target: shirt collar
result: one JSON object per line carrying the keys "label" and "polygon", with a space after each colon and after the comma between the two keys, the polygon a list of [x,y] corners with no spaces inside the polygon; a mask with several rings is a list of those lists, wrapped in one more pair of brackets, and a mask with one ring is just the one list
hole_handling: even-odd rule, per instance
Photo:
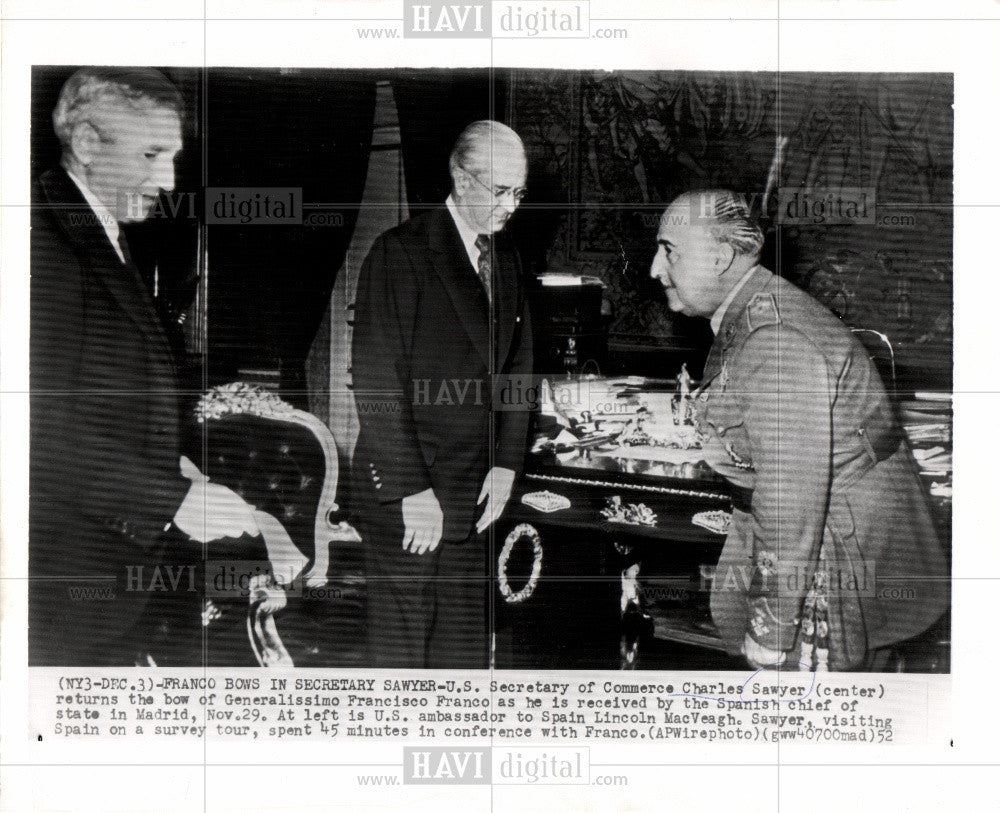
{"label": "shirt collar", "polygon": [[712,315],[710,322],[713,334],[717,335],[727,310],[742,288],[753,275],[759,266],[755,263],[745,274],[731,289],[724,300]]}
{"label": "shirt collar", "polygon": [[103,228],[111,243],[114,250],[124,265],[125,261],[119,242],[120,228],[116,218],[99,199],[93,194],[82,180],[68,168],[66,172],[78,188],[86,201],[93,211],[96,218]]}
{"label": "shirt collar", "polygon": [[480,250],[475,244],[478,235],[465,221],[460,214],[453,198],[450,194],[446,200],[446,206],[452,217],[458,230],[459,234],[473,267],[477,266]]}

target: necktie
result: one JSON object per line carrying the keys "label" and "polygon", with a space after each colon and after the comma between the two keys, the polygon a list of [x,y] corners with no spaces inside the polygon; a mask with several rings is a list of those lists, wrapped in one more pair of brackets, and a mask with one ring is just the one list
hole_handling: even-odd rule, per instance
{"label": "necktie", "polygon": [[477,272],[481,282],[484,287],[488,302],[492,305],[492,287],[491,283],[492,269],[492,249],[489,235],[479,234],[475,241],[475,245],[479,251],[479,255],[477,263]]}
{"label": "necktie", "polygon": [[123,231],[119,229],[118,237],[117,241],[122,253],[122,256],[126,265],[130,265],[132,261],[131,255],[129,249],[127,240]]}

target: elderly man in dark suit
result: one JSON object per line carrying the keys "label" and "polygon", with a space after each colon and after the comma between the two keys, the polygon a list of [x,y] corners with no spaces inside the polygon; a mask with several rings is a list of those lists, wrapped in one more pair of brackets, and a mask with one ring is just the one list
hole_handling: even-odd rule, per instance
{"label": "elderly man in dark suit", "polygon": [[119,224],[147,218],[160,192],[173,189],[173,161],[181,146],[181,97],[172,84],[156,71],[124,68],[83,68],[65,83],[52,118],[63,149],[61,166],[42,174],[32,190],[30,365],[31,391],[29,573],[30,662],[35,665],[127,665],[156,662],[145,620],[155,593],[148,588],[156,567],[177,561],[165,556],[165,531],[172,522],[180,531],[171,538],[188,543],[256,531],[249,507],[230,490],[207,482],[193,465],[179,457],[177,383],[167,338],[149,292],[132,260]]}
{"label": "elderly man in dark suit", "polygon": [[353,348],[353,379],[361,429],[354,459],[356,507],[365,544],[369,601],[369,643],[374,665],[443,668],[487,667],[489,647],[486,613],[489,592],[486,532],[503,510],[525,453],[528,414],[522,409],[494,412],[492,395],[503,387],[503,377],[528,375],[531,370],[531,333],[517,254],[500,232],[523,198],[527,168],[522,142],[511,129],[494,121],[477,121],[461,134],[449,159],[453,190],[444,206],[413,218],[377,238],[360,274]]}
{"label": "elderly man in dark suit", "polygon": [[734,653],[742,652],[753,667],[797,662],[800,668],[842,670],[861,667],[869,652],[920,634],[938,618],[948,605],[948,571],[909,454],[903,443],[881,380],[862,346],[833,314],[795,287],[758,264],[763,237],[740,196],[721,190],[684,194],[665,211],[660,223],[651,275],[664,285],[672,310],[710,319],[715,335],[698,398],[700,418],[710,437],[718,470],[751,491],[750,504],[738,506],[714,577],[711,607],[714,621]]}

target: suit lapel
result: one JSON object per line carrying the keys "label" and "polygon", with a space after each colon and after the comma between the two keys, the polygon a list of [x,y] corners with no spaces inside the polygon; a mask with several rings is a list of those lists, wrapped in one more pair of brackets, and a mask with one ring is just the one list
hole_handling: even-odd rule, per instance
{"label": "suit lapel", "polygon": [[497,366],[501,369],[509,352],[516,324],[519,281],[515,254],[508,241],[498,235],[495,242],[494,260],[493,293],[497,317],[497,329],[495,338],[497,346]]}
{"label": "suit lapel", "polygon": [[450,214],[446,208],[433,211],[429,225],[429,244],[432,250],[434,268],[454,306],[460,322],[486,365],[490,368],[490,330],[488,318],[488,306],[486,297]]}
{"label": "suit lapel", "polygon": [[93,275],[111,294],[124,312],[147,338],[156,343],[169,355],[169,346],[162,326],[159,322],[153,302],[137,268],[133,263],[123,264],[105,231],[75,184],[61,168],[44,175],[39,181],[47,199],[43,205],[50,205],[53,216],[86,261]]}

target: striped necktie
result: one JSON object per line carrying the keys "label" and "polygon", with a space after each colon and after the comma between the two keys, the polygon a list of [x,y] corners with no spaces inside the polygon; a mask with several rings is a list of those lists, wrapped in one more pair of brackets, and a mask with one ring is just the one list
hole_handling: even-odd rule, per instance
{"label": "striped necktie", "polygon": [[484,287],[488,302],[492,305],[492,286],[491,282],[492,272],[492,247],[489,235],[479,234],[475,241],[475,245],[479,251],[477,266],[477,272],[481,282]]}

